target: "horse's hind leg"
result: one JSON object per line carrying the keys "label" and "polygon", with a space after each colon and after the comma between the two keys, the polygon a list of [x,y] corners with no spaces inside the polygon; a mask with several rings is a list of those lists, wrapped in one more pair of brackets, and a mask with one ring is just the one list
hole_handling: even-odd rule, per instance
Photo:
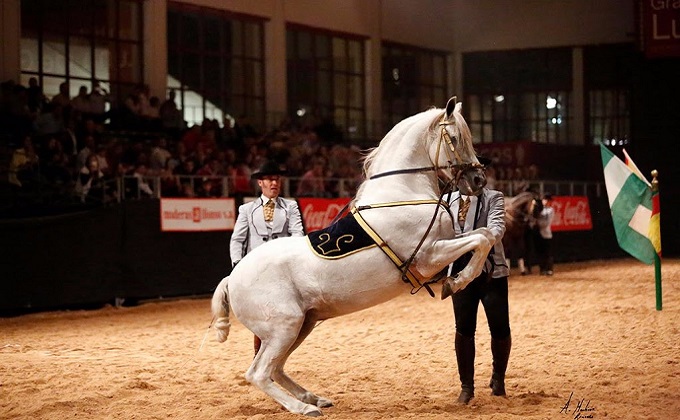
{"label": "horse's hind leg", "polygon": [[282,369],[291,348],[296,341],[301,327],[304,323],[302,314],[299,318],[294,317],[283,320],[279,318],[270,320],[275,327],[271,335],[262,335],[262,345],[246,374],[246,380],[260,389],[275,400],[290,412],[314,417],[323,415],[318,407],[312,404],[302,401],[286,392],[275,383],[274,379]]}
{"label": "horse's hind leg", "polygon": [[320,397],[305,389],[290,378],[284,371],[284,365],[288,358],[292,353],[306,338],[312,331],[317,321],[317,317],[308,312],[295,342],[284,357],[281,363],[279,363],[273,374],[272,379],[292,394],[301,401],[321,408],[334,406],[332,401],[322,397]]}

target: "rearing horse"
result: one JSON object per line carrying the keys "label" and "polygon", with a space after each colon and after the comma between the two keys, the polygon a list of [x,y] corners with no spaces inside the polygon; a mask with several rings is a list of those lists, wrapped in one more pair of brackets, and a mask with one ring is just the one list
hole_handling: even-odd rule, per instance
{"label": "rearing horse", "polygon": [[[348,217],[373,242],[342,257],[326,257],[314,253],[310,236],[283,238],[266,243],[250,252],[216,288],[211,302],[218,341],[226,341],[229,331],[229,313],[230,309],[245,327],[261,338],[262,344],[245,376],[247,381],[259,388],[291,412],[312,416],[321,416],[320,408],[332,406],[332,402],[305,389],[292,380],[284,371],[284,365],[291,354],[313,330],[317,322],[361,310],[382,303],[408,291],[415,293],[449,264],[468,251],[476,251],[468,264],[457,276],[446,278],[442,289],[442,298],[463,288],[481,273],[485,259],[495,239],[485,227],[456,238],[447,204],[441,200],[440,182],[456,185],[463,181],[475,192],[485,185],[486,179],[473,149],[470,131],[461,113],[461,106],[453,97],[443,109],[433,108],[399,122],[364,159],[365,180],[359,188]],[[342,242],[353,242],[355,235],[346,234],[334,242],[339,248]]]}

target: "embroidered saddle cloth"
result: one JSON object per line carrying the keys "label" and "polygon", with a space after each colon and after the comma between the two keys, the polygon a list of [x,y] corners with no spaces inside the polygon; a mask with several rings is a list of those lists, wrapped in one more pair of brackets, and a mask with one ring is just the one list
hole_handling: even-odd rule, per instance
{"label": "embroidered saddle cloth", "polygon": [[375,242],[359,224],[353,216],[349,214],[328,227],[308,234],[307,239],[310,247],[317,256],[327,259],[338,259],[371,247],[377,246]]}

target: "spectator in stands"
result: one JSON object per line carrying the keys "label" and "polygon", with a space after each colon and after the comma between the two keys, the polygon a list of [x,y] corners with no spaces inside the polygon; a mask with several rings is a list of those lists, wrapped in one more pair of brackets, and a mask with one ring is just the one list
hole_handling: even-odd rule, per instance
{"label": "spectator in stands", "polygon": [[152,115],[152,111],[150,109],[150,88],[148,84],[139,84],[136,89],[136,93],[138,100],[139,111],[139,115],[143,118],[148,118]]}
{"label": "spectator in stands", "polygon": [[149,167],[151,171],[155,173],[164,170],[167,166],[168,161],[170,160],[172,156],[171,152],[167,149],[167,139],[164,137],[159,137],[154,140],[154,146],[151,152],[149,159]]}
{"label": "spectator in stands", "polygon": [[80,200],[85,203],[93,203],[100,204],[105,202],[107,198],[106,194],[104,173],[99,168],[99,162],[95,154],[90,154],[86,160],[86,164],[79,171],[76,182],[75,191]]}
{"label": "spectator in stands", "polygon": [[64,185],[68,184],[72,181],[71,164],[69,156],[64,152],[62,144],[55,136],[51,136],[47,141],[44,148],[40,154],[40,159],[42,163],[41,168],[41,172],[47,182]]}
{"label": "spectator in stands", "polygon": [[43,92],[42,87],[38,83],[38,79],[35,77],[31,77],[29,80],[29,85],[27,89],[27,94],[28,108],[32,115],[37,116],[41,111],[43,107],[48,101]]}
{"label": "spectator in stands", "polygon": [[89,96],[87,90],[87,86],[81,84],[78,94],[71,101],[71,105],[75,114],[75,120],[79,121],[86,117],[90,112],[90,103]]}
{"label": "spectator in stands", "polygon": [[251,176],[252,172],[248,164],[242,160],[237,159],[230,169],[229,176],[233,183],[230,190],[236,199],[240,201],[244,197],[254,194],[251,182]]}
{"label": "spectator in stands", "polygon": [[143,106],[140,99],[140,89],[138,85],[125,99],[122,107],[119,108],[119,123],[120,128],[132,131],[139,130],[142,122],[142,112]]}
{"label": "spectator in stands", "polygon": [[200,188],[197,194],[202,197],[220,197],[222,194],[222,179],[226,174],[218,158],[216,157],[210,157],[204,165],[196,171],[196,175],[203,176],[200,180]]}
{"label": "spectator in stands", "polygon": [[132,174],[134,182],[135,180],[136,187],[134,193],[135,193],[134,197],[142,198],[147,197],[151,197],[155,194],[152,189],[147,180],[148,170],[147,166],[143,162],[134,167]]}
{"label": "spectator in stands", "polygon": [[176,101],[176,90],[170,90],[168,97],[161,105],[159,110],[162,126],[166,131],[175,140],[179,139],[180,131],[184,128],[184,123],[181,110],[178,107]]}
{"label": "spectator in stands", "polygon": [[191,154],[195,153],[198,144],[201,140],[202,133],[201,130],[201,125],[195,124],[185,132],[182,137],[181,141],[184,145],[186,152],[191,155]]}
{"label": "spectator in stands", "polygon": [[33,127],[35,135],[40,138],[56,134],[65,131],[65,126],[63,116],[63,107],[57,103],[52,102],[44,106],[41,114],[37,116],[37,117],[33,123]]}
{"label": "spectator in stands", "polygon": [[8,182],[17,187],[25,187],[29,184],[39,179],[39,157],[36,152],[31,136],[28,135],[23,138],[22,146],[14,151],[9,165]]}
{"label": "spectator in stands", "polygon": [[61,106],[62,109],[71,108],[71,101],[68,84],[67,82],[62,82],[59,86],[59,93],[54,96],[51,101],[52,104]]}
{"label": "spectator in stands", "polygon": [[102,125],[98,124],[92,119],[87,119],[81,123],[76,125],[75,133],[77,142],[78,150],[81,150],[85,145],[85,140],[88,136],[92,136],[97,142],[101,137],[102,132],[103,134],[104,128]]}
{"label": "spectator in stands", "polygon": [[255,139],[259,137],[258,133],[250,122],[246,114],[242,114],[237,117],[233,127],[235,133],[237,137],[237,142],[246,146],[250,143]]}
{"label": "spectator in stands", "polygon": [[96,150],[96,142],[94,136],[88,134],[84,141],[84,146],[79,152],[76,159],[76,170],[79,172],[87,163],[88,158],[91,156],[95,156]]}
{"label": "spectator in stands", "polygon": [[95,147],[96,152],[96,156],[98,160],[99,165],[99,169],[103,172],[105,176],[109,177],[112,173],[112,169],[109,164],[108,157],[108,151],[106,145],[100,144]]}
{"label": "spectator in stands", "polygon": [[311,167],[302,177],[299,182],[296,193],[296,197],[327,197],[324,175],[325,167],[325,163],[323,159],[319,158],[314,158],[311,163]]}
{"label": "spectator in stands", "polygon": [[91,92],[88,97],[89,105],[88,118],[93,120],[96,124],[103,124],[107,118],[107,112],[106,108],[107,104],[110,100],[108,92],[102,88],[99,81],[95,81]]}
{"label": "spectator in stands", "polygon": [[[296,201],[280,197],[281,176],[287,174],[275,161],[267,161],[257,172],[252,175],[263,193],[255,200],[240,206],[230,242],[230,254],[232,266],[236,266],[247,253],[268,241],[282,237],[303,236],[304,232],[300,211]],[[255,336],[254,341],[255,355],[259,350],[261,343],[259,337]]]}
{"label": "spectator in stands", "polygon": [[167,166],[157,174],[160,178],[160,182],[161,194],[162,197],[181,197],[180,190],[181,186],[178,179],[173,170],[170,166],[171,161],[169,160]]}
{"label": "spectator in stands", "polygon": [[149,131],[160,131],[162,128],[162,122],[160,118],[160,101],[158,97],[152,96],[149,100],[149,104],[148,108],[146,112],[143,116],[145,121],[145,128]]}
{"label": "spectator in stands", "polygon": [[195,197],[196,195],[193,176],[196,175],[197,168],[193,159],[189,158],[181,163],[175,170],[174,173],[177,177],[177,181],[179,186],[180,194],[187,197]]}

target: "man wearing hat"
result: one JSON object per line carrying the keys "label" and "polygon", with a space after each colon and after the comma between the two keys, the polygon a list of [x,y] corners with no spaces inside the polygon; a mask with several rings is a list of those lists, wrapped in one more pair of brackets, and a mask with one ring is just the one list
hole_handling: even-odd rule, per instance
{"label": "man wearing hat", "polygon": [[[296,201],[279,197],[281,185],[281,178],[286,172],[275,161],[266,161],[258,171],[252,174],[252,178],[256,179],[261,192],[261,196],[252,201],[239,206],[238,215],[230,241],[230,255],[233,267],[251,250],[267,242],[281,237],[298,236],[305,236],[300,211]],[[259,350],[260,344],[259,338],[255,335],[255,354]]]}
{"label": "man wearing hat", "polygon": [[[485,187],[475,196],[465,182],[459,182],[457,191],[450,193],[448,199],[453,217],[454,230],[457,236],[482,227],[489,228],[496,240],[488,256],[482,273],[463,289],[452,295],[456,331],[455,338],[455,350],[461,387],[458,403],[467,404],[474,396],[474,377],[475,337],[478,307],[481,302],[485,312],[491,336],[491,350],[493,361],[493,370],[490,382],[491,396],[506,396],[504,379],[511,349],[508,297],[508,283],[509,269],[506,262],[502,240],[505,230],[505,215],[504,196],[502,192]],[[449,267],[448,276],[454,275],[464,268],[470,258],[464,255]],[[478,157],[479,162],[485,166],[491,163],[490,158]]]}

